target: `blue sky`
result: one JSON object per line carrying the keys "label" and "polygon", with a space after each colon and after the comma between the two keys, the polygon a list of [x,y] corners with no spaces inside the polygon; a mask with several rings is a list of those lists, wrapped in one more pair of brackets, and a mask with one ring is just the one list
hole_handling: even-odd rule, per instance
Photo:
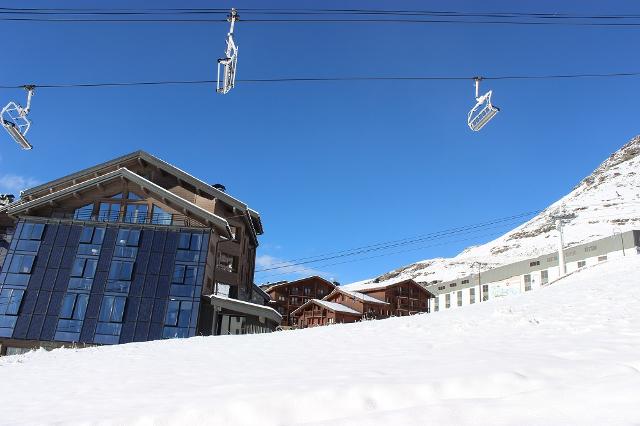
{"label": "blue sky", "polygon": [[[484,82],[481,89],[492,89],[501,113],[478,134],[466,127],[466,113],[474,105],[472,81],[240,84],[227,96],[217,95],[213,86],[168,86],[132,88],[44,89],[36,91],[32,107],[31,152],[23,152],[5,135],[0,146],[0,192],[10,192],[142,148],[211,183],[224,182],[229,192],[262,213],[265,230],[259,251],[262,265],[413,236],[543,208],[566,193],[604,159],[640,131],[636,117],[640,78],[594,79]],[[367,24],[260,24],[239,22],[235,37],[240,49],[237,78],[336,76],[565,74],[640,71],[637,48],[640,37],[638,28]],[[0,84],[215,79],[215,62],[223,54],[227,24],[75,24],[2,22],[3,56]],[[409,246],[368,254],[376,258],[334,265],[349,258],[319,262],[296,274],[287,270],[257,273],[257,282],[280,280],[318,271],[343,283],[368,278],[421,259],[454,255],[465,247],[492,239],[486,232],[443,240],[433,247]],[[640,13],[640,6],[629,2],[538,1],[534,4],[509,2],[433,1],[427,6],[432,10],[598,13]],[[267,5],[259,1],[216,2],[215,7],[258,7],[425,8],[424,2],[312,2],[284,1]],[[207,2],[156,2],[152,7],[213,7]],[[103,7],[104,2],[58,2],[55,7]],[[3,101],[25,98],[21,90],[0,90]],[[149,7],[144,2],[110,2],[110,7]],[[51,7],[50,2],[22,2],[19,7]]]}

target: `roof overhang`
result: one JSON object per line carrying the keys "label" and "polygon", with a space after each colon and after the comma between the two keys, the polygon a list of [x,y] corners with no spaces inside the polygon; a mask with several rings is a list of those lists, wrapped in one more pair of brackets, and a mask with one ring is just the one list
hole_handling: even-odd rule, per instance
{"label": "roof overhang", "polygon": [[219,234],[227,238],[231,238],[231,231],[228,222],[223,218],[207,211],[196,205],[180,197],[152,182],[125,168],[120,168],[116,170],[108,173],[71,186],[35,199],[7,206],[7,213],[13,216],[21,213],[25,213],[29,210],[46,204],[54,200],[70,196],[85,189],[117,179],[124,179],[135,184],[175,206],[188,212],[194,217],[202,221],[202,223],[217,230]]}
{"label": "roof overhang", "polygon": [[309,280],[316,279],[322,281],[331,286],[335,289],[337,287],[334,283],[319,276],[312,276],[290,281],[288,281],[274,284],[266,289],[265,291],[268,293],[277,288],[284,287],[290,285],[297,284]]}
{"label": "roof overhang", "polygon": [[82,170],[46,183],[33,187],[22,192],[21,196],[27,199],[34,194],[63,183],[72,180],[88,175],[93,175],[97,176],[106,169],[117,167],[123,168],[126,163],[137,160],[142,161],[175,176],[179,179],[192,185],[198,190],[208,194],[224,202],[233,207],[246,213],[254,228],[256,233],[260,235],[264,232],[259,213],[256,211],[248,208],[246,204],[224,192],[219,190],[190,174],[142,150],[139,150],[134,152]]}
{"label": "roof overhang", "polygon": [[[322,300],[330,301],[328,299],[337,293],[343,294],[349,297],[354,297],[358,300],[362,301],[364,303],[373,303],[387,305],[391,303],[386,302],[365,294],[359,291],[352,291],[341,289],[338,285],[329,295],[325,296]],[[359,296],[359,294],[363,295],[368,297],[370,299],[365,299]],[[368,300],[373,299],[375,300]]]}
{"label": "roof overhang", "polygon": [[277,311],[270,307],[256,304],[235,299],[231,299],[223,296],[213,295],[208,295],[212,306],[220,307],[226,309],[245,314],[259,317],[263,317],[273,321],[279,324],[282,320],[282,316]]}

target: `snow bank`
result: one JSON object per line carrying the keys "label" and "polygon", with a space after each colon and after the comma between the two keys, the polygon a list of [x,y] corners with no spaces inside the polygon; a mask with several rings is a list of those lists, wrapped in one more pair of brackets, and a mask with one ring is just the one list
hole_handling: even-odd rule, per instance
{"label": "snow bank", "polygon": [[59,423],[70,424],[144,424],[295,425],[414,425],[435,424],[476,425],[638,424],[640,420],[640,256],[631,256],[585,269],[539,291],[437,313],[263,335],[198,338],[76,350],[43,351],[0,359],[0,421],[9,424]]}

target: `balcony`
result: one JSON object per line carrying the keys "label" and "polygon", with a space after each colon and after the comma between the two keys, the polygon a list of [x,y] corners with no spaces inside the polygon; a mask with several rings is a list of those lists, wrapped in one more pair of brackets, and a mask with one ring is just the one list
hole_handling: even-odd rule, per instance
{"label": "balcony", "polygon": [[184,215],[178,214],[163,213],[155,214],[149,213],[145,215],[137,214],[128,214],[120,212],[114,212],[93,214],[75,211],[61,210],[52,210],[51,218],[93,222],[116,223],[123,223],[147,225],[166,226],[191,227],[207,228],[207,226],[203,225],[194,219]]}

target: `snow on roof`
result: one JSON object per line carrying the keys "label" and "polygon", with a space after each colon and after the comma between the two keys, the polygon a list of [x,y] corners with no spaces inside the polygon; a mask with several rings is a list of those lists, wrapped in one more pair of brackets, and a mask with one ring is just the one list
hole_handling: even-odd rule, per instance
{"label": "snow on roof", "polygon": [[325,301],[325,300],[312,299],[311,301],[319,304],[329,309],[337,312],[341,312],[353,314],[361,315],[361,313],[355,310],[338,303]]}
{"label": "snow on roof", "polygon": [[337,287],[330,295],[326,296],[323,300],[327,299],[336,291],[346,294],[360,300],[364,302],[383,304],[388,304],[387,302],[383,301],[360,292],[347,290],[340,287]]}

